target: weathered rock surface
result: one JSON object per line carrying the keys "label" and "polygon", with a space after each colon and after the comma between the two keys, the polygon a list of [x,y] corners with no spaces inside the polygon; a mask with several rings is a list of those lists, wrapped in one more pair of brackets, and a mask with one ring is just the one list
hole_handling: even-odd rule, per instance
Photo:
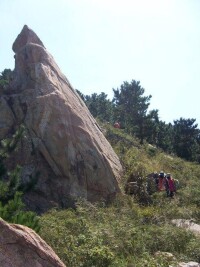
{"label": "weathered rock surface", "polygon": [[25,267],[29,266],[34,267],[65,267],[65,266],[52,249],[30,228],[20,225],[13,224],[9,224],[4,221],[0,219],[0,267]]}
{"label": "weathered rock surface", "polygon": [[2,94],[1,99],[4,111],[6,110],[9,118],[7,124],[5,124],[5,118],[0,115],[0,136],[2,140],[8,133],[13,134],[22,123],[25,127],[25,131],[23,137],[18,144],[18,151],[12,154],[11,158],[7,163],[11,169],[12,162],[22,165],[22,179],[24,184],[30,184],[32,180],[37,181],[34,186],[34,190],[30,190],[25,195],[25,201],[30,208],[39,212],[44,211],[53,206],[60,205],[67,206],[69,203],[69,197],[83,197],[90,201],[104,200],[113,196],[120,191],[118,184],[118,180],[121,174],[122,168],[118,158],[111,146],[104,136],[96,122],[79,96],[72,87],[42,43],[35,33],[25,25],[13,45],[13,49],[15,52],[15,68],[12,82],[6,96]]}
{"label": "weathered rock surface", "polygon": [[176,265],[169,265],[169,267],[200,267],[200,264],[199,263],[190,261],[190,262],[187,263],[183,262],[178,263],[178,265],[174,266]]}
{"label": "weathered rock surface", "polygon": [[27,25],[25,25],[22,31],[18,37],[13,44],[13,46],[12,48],[15,53],[19,52],[19,50],[25,46],[25,45],[30,43],[37,44],[38,44],[44,47],[43,43],[42,42],[38,37],[33,31],[29,29]]}
{"label": "weathered rock surface", "polygon": [[0,140],[4,138],[3,137],[7,135],[9,131],[12,127],[14,124],[14,116],[5,98],[3,97],[1,97],[0,100]]}
{"label": "weathered rock surface", "polygon": [[192,262],[184,263],[186,262],[183,262],[179,263],[180,264],[176,267],[200,267],[200,264],[196,262]]}
{"label": "weathered rock surface", "polygon": [[181,227],[191,231],[195,234],[198,235],[200,235],[200,225],[195,223],[194,222],[190,220],[180,219],[176,219],[172,220],[172,223],[179,227]]}
{"label": "weathered rock surface", "polygon": [[[163,258],[164,259],[168,262],[177,262],[177,261],[175,257],[172,253],[167,252],[163,252],[159,251],[157,252],[156,252],[154,256],[157,257]],[[196,262],[191,261],[187,263],[183,262],[180,262],[175,264],[169,265],[169,267],[200,267],[200,264]]]}

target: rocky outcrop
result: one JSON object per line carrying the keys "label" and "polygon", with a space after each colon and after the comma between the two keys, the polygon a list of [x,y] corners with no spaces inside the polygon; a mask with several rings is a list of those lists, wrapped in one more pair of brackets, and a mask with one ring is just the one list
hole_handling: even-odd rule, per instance
{"label": "rocky outcrop", "polygon": [[7,90],[7,95],[1,95],[1,105],[9,118],[5,121],[4,117],[0,116],[0,131],[1,139],[10,133],[11,136],[23,123],[25,129],[23,137],[18,144],[18,151],[12,154],[10,159],[7,163],[11,169],[13,163],[22,165],[22,181],[24,185],[29,184],[34,180],[34,190],[30,190],[25,195],[25,200],[29,208],[41,212],[53,206],[57,205],[68,206],[70,197],[83,197],[90,201],[104,200],[110,198],[120,191],[118,183],[122,169],[119,159],[106,139],[98,125],[79,96],[72,87],[67,79],[62,73],[52,57],[48,52],[41,41],[33,31],[25,25],[22,31],[17,38],[13,45],[13,49],[15,53],[15,68],[12,82]]}
{"label": "rocky outcrop", "polygon": [[4,221],[0,219],[0,228],[1,232],[0,237],[0,267],[25,267],[29,266],[34,267],[65,267],[65,266],[58,257],[52,249],[31,229],[27,227],[20,225],[13,224],[9,224]]}
{"label": "rocky outcrop", "polygon": [[181,227],[191,231],[195,234],[198,235],[200,235],[200,225],[198,224],[197,224],[191,220],[181,219],[174,219],[173,218],[172,223],[178,227]]}
{"label": "rocky outcrop", "polygon": [[196,262],[191,262],[193,261],[187,263],[183,262],[179,263],[177,267],[200,267],[200,264]]}
{"label": "rocky outcrop", "polygon": [[158,251],[153,255],[157,258],[160,258],[164,259],[168,264],[169,262],[169,267],[200,267],[200,264],[196,262],[191,261],[186,263],[187,262],[177,262],[177,260],[173,254],[168,252],[164,252]]}
{"label": "rocky outcrop", "polygon": [[42,42],[36,34],[25,25],[23,29],[18,37],[13,44],[12,48],[15,53],[18,53],[22,47],[23,48],[25,46],[30,43],[35,44],[37,44],[43,47],[45,47],[44,46]]}

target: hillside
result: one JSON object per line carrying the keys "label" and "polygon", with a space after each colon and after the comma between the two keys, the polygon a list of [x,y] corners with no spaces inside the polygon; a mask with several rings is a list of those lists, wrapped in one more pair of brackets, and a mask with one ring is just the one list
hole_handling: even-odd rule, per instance
{"label": "hillside", "polygon": [[[49,244],[67,267],[143,267],[170,266],[177,267],[177,262],[186,261],[200,261],[200,235],[173,225],[172,220],[183,219],[200,224],[200,165],[194,162],[200,162],[200,132],[194,119],[182,119],[174,121],[174,125],[159,121],[158,110],[148,111],[151,96],[143,96],[144,90],[137,81],[125,82],[120,89],[115,90],[114,101],[106,100],[106,94],[85,96],[73,89],[67,78],[63,75],[53,58],[37,35],[26,24],[12,46],[15,56],[15,70],[4,69],[0,76],[0,217],[9,223],[22,224],[34,229]],[[154,181],[149,174],[162,171],[170,174],[179,182],[175,196],[167,197],[166,191],[158,192]],[[130,184],[134,187],[134,194],[130,195],[131,190],[127,189]],[[115,121],[120,128],[118,130],[112,126]],[[2,222],[5,228],[11,228],[6,222]],[[26,265],[26,245],[24,257]],[[7,235],[4,230],[4,239]],[[2,258],[6,256],[1,252]],[[5,245],[2,237],[1,242]],[[17,245],[21,242],[16,240]]]}
{"label": "hillside", "polygon": [[[191,163],[170,155],[165,154],[161,151],[147,144],[142,145],[134,138],[124,133],[123,130],[115,129],[111,126],[105,124],[102,129],[118,155],[125,170],[120,186],[124,191],[124,185],[131,174],[138,173],[145,179],[145,175],[156,170],[158,171],[162,170],[172,173],[173,177],[179,180],[180,186],[173,200],[167,198],[165,192],[155,193],[147,198],[151,201],[145,202],[146,196],[139,195],[135,197],[119,193],[114,202],[106,205],[103,201],[96,204],[92,204],[81,199],[77,200],[76,209],[58,210],[52,210],[45,214],[40,218],[41,228],[40,233],[44,240],[48,242],[66,265],[72,267],[85,266],[92,267],[90,266],[100,267],[113,266],[122,267],[127,266],[131,267],[135,266],[140,267],[146,266],[150,267],[159,266],[177,266],[175,262],[186,261],[196,261],[200,262],[200,238],[189,231],[176,227],[171,224],[171,219],[191,219],[200,224],[200,168],[199,164]],[[172,253],[174,258],[157,253],[158,251]]]}

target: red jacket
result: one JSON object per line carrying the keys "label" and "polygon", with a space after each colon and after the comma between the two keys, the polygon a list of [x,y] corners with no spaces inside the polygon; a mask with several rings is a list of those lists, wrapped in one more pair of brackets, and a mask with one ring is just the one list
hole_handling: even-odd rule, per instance
{"label": "red jacket", "polygon": [[173,179],[171,178],[169,179],[168,180],[169,190],[173,192],[175,191],[175,184]]}

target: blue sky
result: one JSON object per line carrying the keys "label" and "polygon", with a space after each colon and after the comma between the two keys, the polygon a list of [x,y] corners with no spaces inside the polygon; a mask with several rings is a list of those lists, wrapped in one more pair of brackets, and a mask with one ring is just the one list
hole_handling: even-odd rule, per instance
{"label": "blue sky", "polygon": [[150,109],[158,109],[161,120],[168,122],[181,118],[196,118],[200,129],[200,111],[199,107],[200,89],[200,0],[194,0],[61,0],[0,0],[1,19],[0,28],[0,71],[6,68],[14,69],[14,54],[11,46],[25,23],[34,30],[43,42],[47,49],[53,56],[62,71],[67,77],[74,88],[78,89],[84,94],[105,92],[111,100],[113,96],[112,88],[117,88],[125,81],[129,82],[133,79],[141,81],[141,85],[145,90],[145,95],[152,95]]}

